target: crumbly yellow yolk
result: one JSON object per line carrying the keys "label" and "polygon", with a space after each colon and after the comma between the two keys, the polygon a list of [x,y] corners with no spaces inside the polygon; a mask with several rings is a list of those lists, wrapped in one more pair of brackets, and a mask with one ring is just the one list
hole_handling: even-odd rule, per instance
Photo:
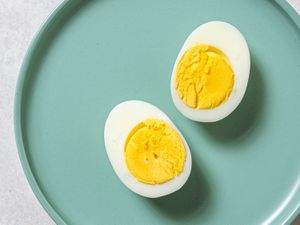
{"label": "crumbly yellow yolk", "polygon": [[201,109],[211,109],[217,107],[226,101],[230,95],[234,84],[234,74],[229,60],[222,51],[212,46],[204,44],[197,44],[197,45],[187,50],[180,60],[176,69],[175,86],[177,92],[179,96],[189,107]]}
{"label": "crumbly yellow yolk", "polygon": [[159,184],[164,183],[176,177],[183,169],[186,156],[185,148],[182,140],[179,134],[168,124],[162,120],[158,119],[147,119],[134,127],[128,136],[125,145],[125,158],[127,166],[132,175],[139,181],[148,184]]}

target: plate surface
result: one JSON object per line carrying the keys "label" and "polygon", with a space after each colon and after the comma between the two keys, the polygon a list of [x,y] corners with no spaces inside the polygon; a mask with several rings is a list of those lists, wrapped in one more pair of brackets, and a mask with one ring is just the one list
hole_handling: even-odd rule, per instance
{"label": "plate surface", "polygon": [[[21,161],[32,188],[45,209],[58,224],[101,224],[112,225],[185,224],[226,225],[279,224],[288,223],[299,213],[300,197],[300,131],[300,90],[300,62],[299,58],[300,40],[299,17],[283,2],[283,8],[272,1],[202,1],[198,0],[182,1],[177,0],[153,1],[128,0],[124,1],[110,0],[96,1],[66,1],[48,18],[30,47],[22,67],[18,84],[15,105],[15,131]],[[103,126],[109,112],[116,104],[129,99],[146,100],[164,110],[185,136],[190,146],[193,158],[192,174],[188,182],[179,192],[159,199],[146,199],[131,192],[119,181],[110,164],[103,145]],[[169,83],[173,64],[184,41],[192,30],[203,23],[212,20],[222,20],[233,24],[243,33],[248,42],[251,53],[252,66],[248,89],[242,102],[236,111],[223,121],[207,124],[193,122],[185,118],[175,109],[170,96]]]}

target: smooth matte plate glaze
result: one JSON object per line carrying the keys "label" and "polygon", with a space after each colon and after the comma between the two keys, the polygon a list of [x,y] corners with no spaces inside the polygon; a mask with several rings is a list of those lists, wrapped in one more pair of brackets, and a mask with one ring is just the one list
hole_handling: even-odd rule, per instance
{"label": "smooth matte plate glaze", "polygon": [[[34,40],[23,63],[18,84],[15,105],[15,130],[21,160],[28,179],[36,195],[49,214],[58,224],[155,225],[197,224],[214,225],[235,225],[278,224],[289,223],[299,213],[300,197],[300,106],[299,102],[300,64],[299,56],[300,42],[299,17],[284,1],[281,7],[272,1],[208,1],[192,0],[188,1],[170,0],[161,1],[119,0],[66,1],[51,15]],[[122,184],[114,173],[104,149],[103,128],[107,115],[116,104],[129,99],[138,99],[150,102],[164,111],[182,132],[190,146],[193,159],[192,173],[188,182],[179,192],[159,199],[147,199],[134,194]],[[175,109],[170,96],[169,83],[174,62],[183,43],[191,31],[201,24],[213,20],[222,20],[233,24],[245,35],[250,49],[252,64],[249,84],[244,98],[237,110],[224,120],[216,123],[204,124],[191,121],[185,118]]]}

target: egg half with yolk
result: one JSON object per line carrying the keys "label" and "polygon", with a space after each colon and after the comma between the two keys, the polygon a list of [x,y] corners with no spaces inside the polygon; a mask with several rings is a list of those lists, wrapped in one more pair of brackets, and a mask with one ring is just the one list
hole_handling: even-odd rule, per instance
{"label": "egg half with yolk", "polygon": [[186,40],[181,49],[175,63],[172,74],[171,83],[171,93],[173,101],[177,109],[186,117],[193,120],[203,122],[214,122],[222,119],[229,115],[240,103],[245,93],[247,87],[250,70],[250,56],[248,46],[245,39],[238,29],[228,23],[217,21],[211,21],[200,26],[192,32]]}
{"label": "egg half with yolk", "polygon": [[180,189],[185,183],[190,175],[192,163],[189,147],[183,136],[166,114],[152,104],[141,101],[131,100],[119,104],[112,109],[106,121],[104,131],[104,139],[107,155],[115,172],[121,181],[131,190],[142,196],[152,198],[160,197],[174,192]]}

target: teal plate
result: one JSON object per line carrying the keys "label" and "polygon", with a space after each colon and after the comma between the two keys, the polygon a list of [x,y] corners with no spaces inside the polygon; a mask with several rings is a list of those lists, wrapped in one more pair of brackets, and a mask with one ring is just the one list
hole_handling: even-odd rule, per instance
{"label": "teal plate", "polygon": [[[129,0],[77,1],[64,1],[48,19],[38,33],[27,53],[20,73],[15,102],[15,129],[20,158],[31,187],[43,206],[57,224],[154,225],[198,224],[219,225],[289,224],[299,212],[300,198],[300,88],[300,18],[284,1],[279,4],[272,1],[243,1],[229,0],[225,1],[177,0],[151,1]],[[191,148],[193,159],[192,175],[186,185],[179,191],[171,195],[157,199],[149,199],[138,196],[126,188],[115,175],[105,151],[103,140],[103,126],[109,112],[116,104],[129,99],[138,99],[148,101],[165,111],[185,136]],[[193,122],[185,118],[175,109],[170,96],[169,83],[173,64],[186,37],[197,26],[210,20],[222,20],[233,24],[244,34],[250,47],[252,64],[248,88],[242,103],[234,113],[220,122],[207,124]]]}

